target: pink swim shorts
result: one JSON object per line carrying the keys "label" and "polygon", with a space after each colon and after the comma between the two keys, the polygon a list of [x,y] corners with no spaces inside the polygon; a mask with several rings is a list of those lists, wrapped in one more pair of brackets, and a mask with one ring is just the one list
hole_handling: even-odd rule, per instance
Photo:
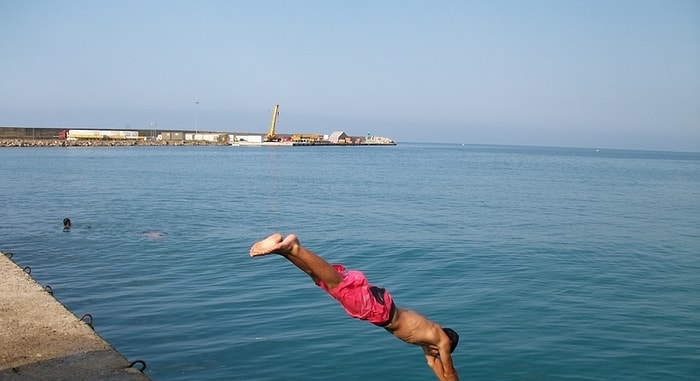
{"label": "pink swim shorts", "polygon": [[373,324],[380,326],[385,326],[391,321],[394,311],[394,305],[392,297],[385,289],[370,285],[365,277],[360,271],[352,270],[346,271],[345,267],[338,264],[333,264],[334,269],[342,276],[343,280],[334,290],[330,291],[325,283],[319,281],[317,284],[341,304],[349,316],[363,320],[366,320]]}

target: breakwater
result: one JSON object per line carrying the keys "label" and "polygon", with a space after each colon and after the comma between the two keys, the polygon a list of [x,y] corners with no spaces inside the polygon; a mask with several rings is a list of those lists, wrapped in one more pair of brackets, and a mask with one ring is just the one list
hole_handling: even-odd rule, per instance
{"label": "breakwater", "polygon": [[150,380],[142,372],[145,367],[145,362],[139,361],[129,362],[98,335],[91,327],[91,315],[85,315],[80,320],[53,297],[53,291],[49,285],[43,287],[30,277],[31,267],[26,266],[22,268],[13,262],[11,253],[0,253],[0,327],[0,379],[10,381],[51,380],[71,380],[75,381],[102,380],[125,381],[146,381]]}

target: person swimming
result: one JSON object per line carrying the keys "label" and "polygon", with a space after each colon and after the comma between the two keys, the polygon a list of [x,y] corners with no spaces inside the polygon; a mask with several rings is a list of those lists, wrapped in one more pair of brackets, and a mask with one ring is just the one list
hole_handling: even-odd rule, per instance
{"label": "person swimming", "polygon": [[64,218],[63,221],[63,229],[64,231],[68,231],[71,227],[72,224],[70,218]]}
{"label": "person swimming", "polygon": [[143,232],[141,235],[146,238],[153,239],[158,239],[163,237],[164,233],[155,231],[146,231],[148,232]]}

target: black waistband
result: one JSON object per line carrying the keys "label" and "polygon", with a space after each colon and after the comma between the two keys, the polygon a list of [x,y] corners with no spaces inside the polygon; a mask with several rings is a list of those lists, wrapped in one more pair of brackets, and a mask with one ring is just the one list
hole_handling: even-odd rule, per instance
{"label": "black waistband", "polygon": [[395,314],[395,305],[392,299],[392,304],[391,304],[389,316],[387,320],[383,323],[379,324],[374,324],[380,327],[384,327],[388,325],[392,321]]}

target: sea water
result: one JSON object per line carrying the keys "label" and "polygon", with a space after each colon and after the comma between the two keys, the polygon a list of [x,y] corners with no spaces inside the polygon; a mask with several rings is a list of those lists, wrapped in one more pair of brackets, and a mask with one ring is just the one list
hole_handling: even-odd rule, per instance
{"label": "sea water", "polygon": [[[694,380],[700,373],[700,153],[682,153],[527,147],[403,144],[393,147],[161,147],[0,149],[0,250],[14,252],[13,261],[32,268],[31,274],[40,284],[52,286],[56,298],[78,316],[90,312],[95,330],[129,360],[144,359],[148,376],[155,380],[434,380],[420,348],[400,342],[381,329],[347,316],[338,304],[315,286],[306,275],[279,256],[249,258],[249,246],[273,232],[296,233],[304,245],[330,261],[363,270],[372,283],[388,288],[397,302],[459,332],[461,341],[452,358],[463,380]],[[61,229],[65,216],[74,221],[69,233]]]}

